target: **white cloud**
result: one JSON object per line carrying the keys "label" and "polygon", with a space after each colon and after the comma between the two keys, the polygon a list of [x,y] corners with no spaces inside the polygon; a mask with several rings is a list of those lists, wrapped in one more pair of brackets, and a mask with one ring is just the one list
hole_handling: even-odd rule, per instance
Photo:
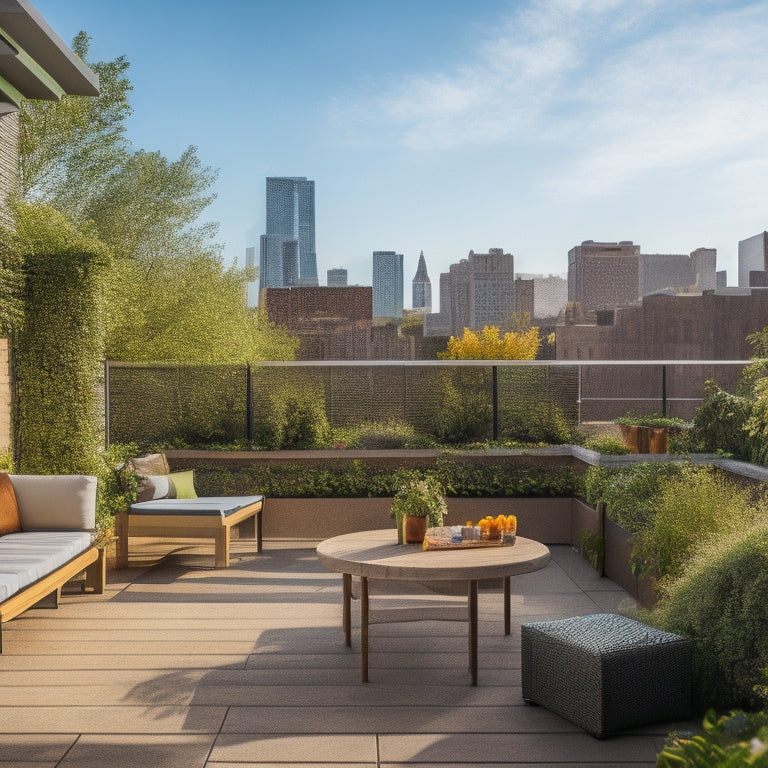
{"label": "white cloud", "polygon": [[[539,153],[539,163],[547,164],[547,154],[557,146],[558,162],[543,185],[560,195],[602,193],[628,184],[654,170],[747,159],[768,144],[768,48],[764,43],[768,24],[768,3],[747,4],[728,0],[680,0],[674,4],[637,0],[532,0],[477,43],[477,55],[448,71],[411,74],[357,105],[358,126],[385,128],[387,136],[413,152],[455,152],[486,147],[511,153],[524,144],[527,152]],[[336,105],[348,117],[353,111],[347,102]]]}

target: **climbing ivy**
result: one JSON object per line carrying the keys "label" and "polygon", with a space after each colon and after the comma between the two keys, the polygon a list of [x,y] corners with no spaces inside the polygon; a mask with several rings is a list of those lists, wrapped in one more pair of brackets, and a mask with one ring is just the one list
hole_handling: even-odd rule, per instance
{"label": "climbing ivy", "polygon": [[94,473],[98,470],[97,398],[103,350],[103,336],[100,323],[100,285],[110,258],[107,249],[98,240],[79,230],[60,213],[44,205],[19,203],[14,206],[16,230],[3,232],[2,241],[20,257],[22,284],[23,319],[13,327],[11,335],[15,374],[16,396],[14,406],[14,453],[18,471],[25,473]]}

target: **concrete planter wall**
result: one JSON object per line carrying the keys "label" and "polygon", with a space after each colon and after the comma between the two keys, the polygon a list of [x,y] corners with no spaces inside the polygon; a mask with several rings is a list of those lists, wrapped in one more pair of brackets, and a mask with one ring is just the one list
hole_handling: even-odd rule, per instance
{"label": "concrete planter wall", "polygon": [[[267,538],[294,538],[319,539],[364,530],[394,527],[394,521],[390,514],[392,498],[354,498],[340,499],[318,498],[271,498],[266,500],[263,516],[263,535]],[[578,528],[574,523],[573,509],[575,501],[570,498],[498,498],[482,499],[448,498],[448,524],[461,524],[467,520],[477,521],[487,515],[514,514],[518,517],[518,534],[549,544],[578,544]]]}

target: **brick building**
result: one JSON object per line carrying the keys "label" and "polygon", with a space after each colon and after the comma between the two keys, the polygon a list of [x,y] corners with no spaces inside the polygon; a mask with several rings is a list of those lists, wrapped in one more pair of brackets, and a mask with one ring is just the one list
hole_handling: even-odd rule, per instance
{"label": "brick building", "polygon": [[[768,289],[754,288],[748,293],[721,293],[708,291],[700,295],[676,296],[657,295],[645,297],[639,306],[617,308],[613,311],[583,312],[578,305],[570,305],[556,327],[556,359],[580,361],[599,360],[747,360],[752,352],[747,336],[768,326]],[[659,410],[659,402],[650,403],[645,399],[658,396],[660,382],[648,380],[649,372],[628,366],[607,368],[585,366],[582,371],[581,385],[582,415],[583,420],[605,420],[606,398],[615,397],[617,392],[627,398],[637,398],[636,402],[617,402],[611,419],[629,410],[640,412]],[[704,390],[704,382],[714,375],[711,366],[677,366],[670,364],[664,368],[669,390],[676,392],[675,411],[669,414],[689,418]],[[728,373],[718,372],[718,384],[732,391],[741,377],[741,367],[733,366]]]}
{"label": "brick building", "polygon": [[270,322],[283,326],[300,339],[300,346],[297,359],[310,360],[339,359],[371,359],[372,297],[372,287],[366,286],[328,287],[324,285],[307,287],[267,288],[263,290],[261,301]]}

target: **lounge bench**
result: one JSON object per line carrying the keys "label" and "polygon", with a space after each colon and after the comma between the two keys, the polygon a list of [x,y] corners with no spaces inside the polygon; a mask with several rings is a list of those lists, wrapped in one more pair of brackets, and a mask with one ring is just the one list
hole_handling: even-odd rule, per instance
{"label": "lounge bench", "polygon": [[215,568],[229,568],[231,529],[237,525],[240,537],[256,538],[258,554],[262,551],[262,512],[264,499],[262,495],[236,496],[197,497],[192,472],[171,472],[165,454],[157,453],[131,460],[130,466],[142,481],[137,500],[125,513],[116,515],[116,564],[118,568],[128,567],[129,540],[131,536],[166,538],[192,538],[215,539]]}
{"label": "lounge bench", "polygon": [[133,504],[127,512],[116,515],[116,530],[117,540],[116,563],[118,568],[127,567],[130,536],[138,536],[168,538],[213,538],[215,542],[215,568],[227,568],[230,564],[230,543],[232,526],[239,526],[239,536],[257,539],[257,552],[262,552],[262,519],[263,497],[259,495],[236,497],[209,497],[178,499],[157,499]]}
{"label": "lounge bench", "polygon": [[105,581],[104,551],[94,546],[97,477],[80,475],[35,476],[31,475],[1,475],[0,480],[0,547],[0,652],[2,652],[2,625],[32,607],[58,607],[62,586],[85,572],[85,588],[97,593],[103,593]]}

